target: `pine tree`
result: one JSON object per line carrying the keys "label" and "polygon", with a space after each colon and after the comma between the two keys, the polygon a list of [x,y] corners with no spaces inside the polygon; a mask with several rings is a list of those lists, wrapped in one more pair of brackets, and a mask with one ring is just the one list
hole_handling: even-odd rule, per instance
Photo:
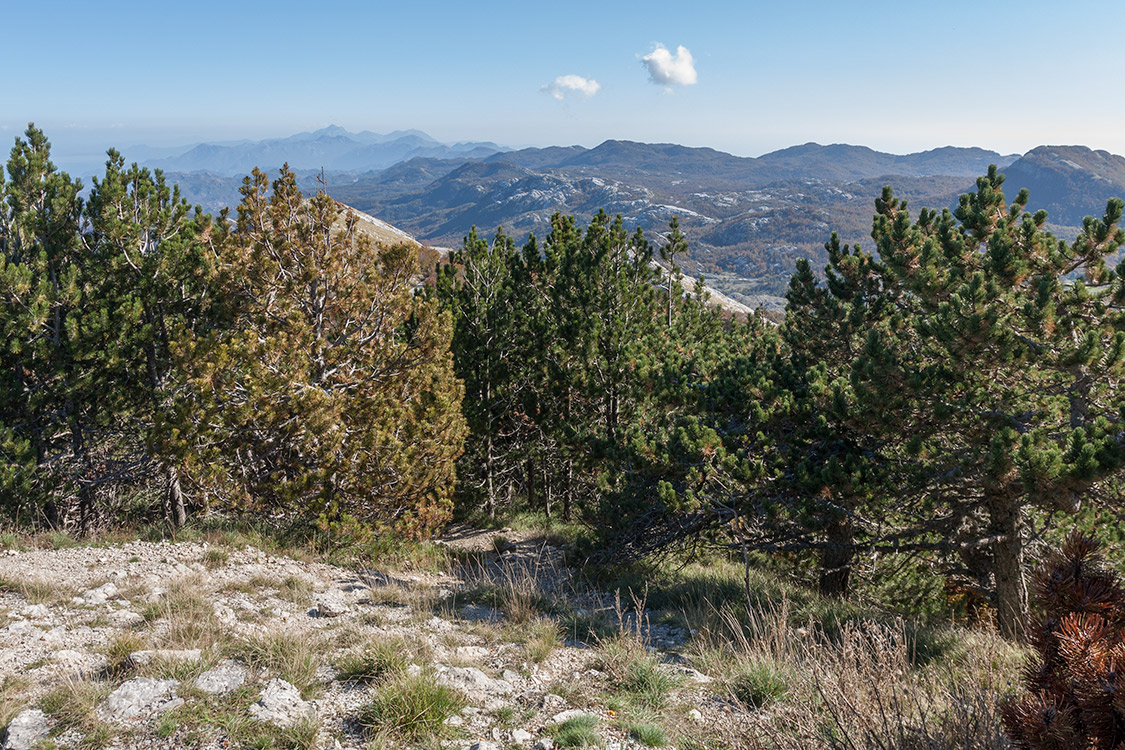
{"label": "pine tree", "polygon": [[215,239],[221,282],[232,302],[233,327],[186,341],[180,360],[200,401],[193,408],[194,444],[202,449],[198,477],[234,507],[335,524],[352,519],[405,533],[426,534],[448,519],[455,461],[461,450],[465,430],[460,408],[462,391],[449,352],[451,323],[433,300],[412,294],[417,272],[417,249],[410,244],[377,249],[357,232],[355,215],[345,215],[325,193],[305,200],[291,171],[284,167],[270,192],[268,179],[258,170],[244,182],[235,231],[220,227]]}
{"label": "pine tree", "polygon": [[462,459],[459,483],[462,493],[483,494],[483,504],[492,518],[502,500],[509,504],[514,496],[517,478],[525,466],[521,438],[523,422],[518,416],[519,370],[528,363],[522,358],[519,312],[512,280],[513,269],[520,259],[512,240],[499,230],[491,243],[477,235],[475,226],[464,240],[462,250],[451,255],[450,263],[440,270],[436,286],[437,297],[452,314],[454,329],[452,347],[458,377],[465,383],[463,410],[470,433],[469,447]]}
{"label": "pine tree", "polygon": [[78,524],[86,531],[95,523],[89,433],[96,416],[89,383],[83,379],[83,361],[90,351],[83,326],[84,283],[87,267],[81,243],[81,184],[55,168],[50,159],[50,145],[44,133],[30,124],[23,138],[17,138],[7,165],[8,181],[2,185],[5,202],[0,217],[0,324],[4,346],[0,356],[0,491],[12,513],[27,511],[53,527],[70,521],[71,498],[77,497]]}
{"label": "pine tree", "polygon": [[[1122,469],[1122,394],[1119,385],[1125,353],[1122,278],[1104,264],[1125,239],[1116,226],[1121,216],[1121,201],[1111,201],[1102,220],[1090,218],[1074,243],[1060,242],[1044,229],[1046,212],[1028,213],[1026,190],[1009,207],[1000,189],[1003,178],[993,167],[952,213],[923,210],[914,222],[888,187],[877,202],[873,232],[879,263],[865,261],[864,275],[884,310],[873,317],[806,329],[822,350],[838,338],[855,342],[855,322],[867,328],[861,346],[839,352],[835,391],[851,442],[868,450],[877,461],[908,465],[911,481],[900,489],[893,514],[870,517],[870,526],[897,547],[954,552],[983,589],[993,592],[999,628],[1005,636],[1020,637],[1027,610],[1026,570],[1023,560],[1026,516],[1029,506],[1072,512],[1082,496]],[[829,284],[827,292],[841,310],[854,306],[855,284]],[[836,254],[829,269],[840,278],[854,255]]]}
{"label": "pine tree", "polygon": [[1107,567],[1096,541],[1073,533],[1060,550],[1050,555],[1034,576],[1035,618],[1030,627],[1030,638],[1035,654],[1025,670],[1025,694],[1007,700],[1001,708],[1003,727],[1018,750],[1069,750],[1073,748],[1113,750],[1125,743],[1125,687],[1118,675],[1125,652],[1125,595],[1118,576]]}
{"label": "pine tree", "polygon": [[176,382],[172,342],[213,326],[216,291],[205,239],[210,231],[210,217],[192,212],[176,188],[169,187],[159,170],[154,174],[134,164],[126,170],[122,156],[111,149],[103,178],[96,180],[86,207],[89,253],[100,270],[90,287],[108,313],[102,319],[100,345],[91,364],[104,409],[112,413],[113,432],[102,438],[116,444],[119,483],[132,476],[158,478],[164,518],[180,526],[186,521],[185,499],[180,480],[180,460],[165,431],[174,417],[171,410]]}

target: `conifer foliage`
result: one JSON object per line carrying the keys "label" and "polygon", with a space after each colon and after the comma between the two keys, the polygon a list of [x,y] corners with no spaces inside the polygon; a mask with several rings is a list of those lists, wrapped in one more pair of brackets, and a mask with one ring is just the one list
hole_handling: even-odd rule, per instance
{"label": "conifer foliage", "polygon": [[307,200],[297,188],[295,175],[285,167],[273,184],[259,170],[245,180],[235,227],[222,223],[215,238],[220,294],[229,305],[230,324],[188,341],[180,354],[193,402],[182,430],[200,482],[230,506],[335,523],[355,519],[377,526],[424,534],[448,518],[455,461],[461,450],[465,423],[460,411],[461,385],[454,375],[449,349],[450,319],[434,303],[413,293],[417,272],[417,248],[408,244],[379,249],[357,231],[354,213],[342,216],[336,203],[323,192]]}
{"label": "conifer foliage", "polygon": [[1106,567],[1096,541],[1075,533],[1068,538],[1061,550],[1052,554],[1034,576],[1033,587],[1037,612],[1029,633],[1036,654],[1025,675],[1025,694],[1003,705],[1002,718],[1006,733],[1019,750],[1111,750],[1125,746],[1125,684],[1120,675],[1125,663],[1125,595],[1117,575]]}

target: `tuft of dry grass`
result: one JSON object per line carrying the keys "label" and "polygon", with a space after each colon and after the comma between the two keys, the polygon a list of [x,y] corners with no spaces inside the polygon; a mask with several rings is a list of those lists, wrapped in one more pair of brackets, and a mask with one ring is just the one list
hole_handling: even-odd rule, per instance
{"label": "tuft of dry grass", "polygon": [[143,613],[148,621],[156,621],[159,647],[174,649],[208,649],[222,642],[226,637],[225,629],[216,616],[212,604],[205,594],[201,578],[194,576],[173,582],[164,595]]}
{"label": "tuft of dry grass", "polygon": [[110,691],[107,684],[71,679],[66,679],[39,700],[38,707],[45,713],[53,718],[57,727],[65,730],[72,729],[86,733],[97,732],[102,724],[95,716],[95,708],[106,698]]}
{"label": "tuft of dry grass", "polygon": [[77,593],[73,587],[36,580],[19,580],[0,575],[0,591],[17,594],[22,597],[30,604],[48,604],[55,603],[69,599]]}
{"label": "tuft of dry grass", "polygon": [[27,700],[25,694],[31,684],[28,678],[20,676],[9,675],[0,679],[0,728],[6,727],[17,714],[26,706]]}
{"label": "tuft of dry grass", "polygon": [[901,619],[885,622],[866,621],[843,623],[829,633],[812,622],[802,627],[791,626],[788,608],[783,604],[777,608],[751,611],[748,623],[730,609],[718,614],[722,626],[705,633],[693,650],[698,667],[718,678],[721,691],[753,711],[755,731],[743,739],[743,746],[754,749],[795,750],[809,748],[878,748],[882,750],[998,750],[1011,748],[1002,732],[997,704],[1019,658],[1020,649],[986,633],[957,633],[954,642],[969,641],[975,646],[919,666],[920,639]]}
{"label": "tuft of dry grass", "polygon": [[316,674],[321,662],[319,658],[326,645],[319,635],[294,631],[273,631],[264,635],[248,637],[231,645],[231,655],[236,656],[253,669],[258,669],[285,680],[301,691],[303,697],[309,698],[323,686]]}

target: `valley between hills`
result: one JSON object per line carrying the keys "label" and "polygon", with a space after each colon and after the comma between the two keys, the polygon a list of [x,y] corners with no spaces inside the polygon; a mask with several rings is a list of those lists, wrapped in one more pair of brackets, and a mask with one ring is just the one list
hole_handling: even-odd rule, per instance
{"label": "valley between hills", "polygon": [[666,237],[668,221],[675,215],[692,247],[684,269],[746,306],[780,312],[795,259],[806,256],[817,269],[825,263],[824,244],[835,231],[845,243],[869,244],[871,208],[883,185],[889,185],[914,209],[955,207],[958,197],[995,163],[1007,177],[1005,190],[1013,200],[1021,187],[1031,190],[1031,209],[1047,209],[1051,228],[1064,237],[1074,235],[1086,215],[1099,215],[1108,198],[1125,193],[1125,158],[1082,146],[1040,146],[1021,156],[973,148],[944,147],[907,155],[886,154],[862,146],[803,144],[753,158],[735,156],[711,149],[610,140],[590,149],[574,146],[509,150],[492,143],[440,144],[419,130],[388,134],[354,133],[333,126],[283,139],[194,146],[176,155],[139,147],[125,156],[165,170],[189,200],[212,212],[238,203],[241,178],[255,166],[271,171],[288,162],[308,194],[324,186],[336,200],[402,229],[426,245],[456,249],[472,226],[489,235],[499,227],[521,242],[529,232],[544,235],[555,212],[586,219],[600,209],[622,215],[627,225],[641,227],[655,243]]}

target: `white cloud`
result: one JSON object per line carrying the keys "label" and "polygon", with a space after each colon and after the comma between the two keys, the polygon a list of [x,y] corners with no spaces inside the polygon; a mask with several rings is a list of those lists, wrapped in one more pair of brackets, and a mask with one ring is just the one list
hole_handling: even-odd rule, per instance
{"label": "white cloud", "polygon": [[662,45],[658,43],[652,52],[642,57],[641,61],[648,70],[650,78],[653,83],[670,87],[692,85],[697,83],[697,74],[691,52],[682,45],[678,46],[675,55]]}
{"label": "white cloud", "polygon": [[563,101],[567,95],[573,93],[586,98],[594,96],[601,88],[600,84],[594,79],[571,74],[557,77],[554,81],[542,87],[541,91],[549,94],[557,100]]}

